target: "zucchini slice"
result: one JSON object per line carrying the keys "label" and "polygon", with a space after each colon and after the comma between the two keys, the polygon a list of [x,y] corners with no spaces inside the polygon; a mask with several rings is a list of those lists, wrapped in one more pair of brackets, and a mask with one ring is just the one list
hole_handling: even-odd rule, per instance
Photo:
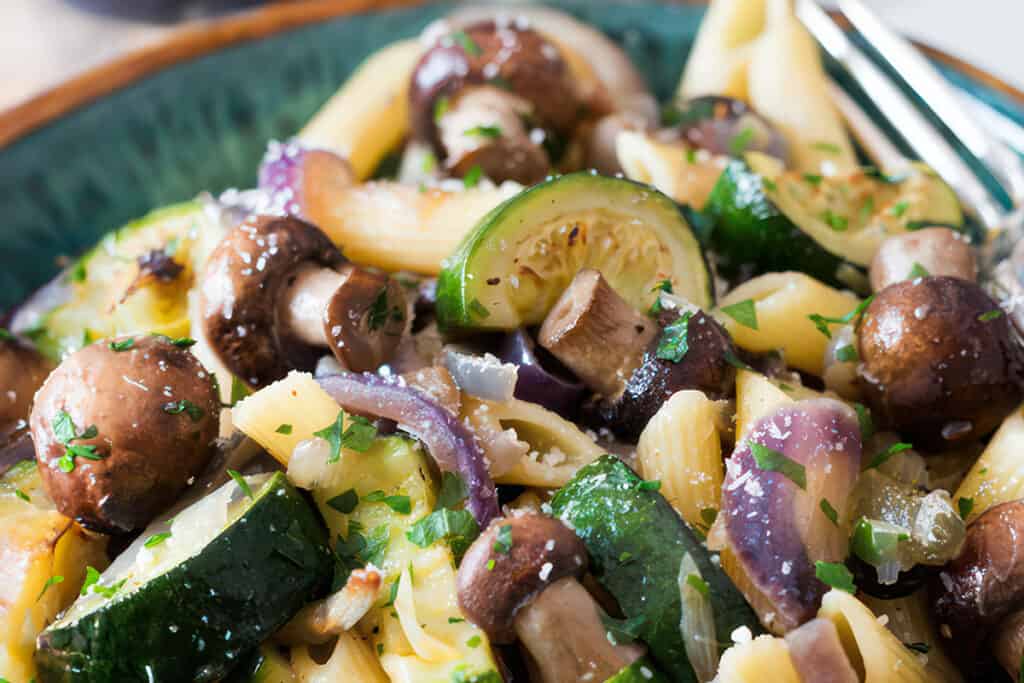
{"label": "zucchini slice", "polygon": [[626,617],[638,623],[636,631],[649,648],[649,655],[673,681],[696,683],[697,678],[689,661],[680,628],[682,600],[677,583],[683,556],[688,553],[697,565],[708,588],[708,596],[713,608],[717,641],[724,646],[730,642],[733,629],[747,625],[755,635],[762,630],[755,614],[706,548],[660,493],[641,486],[643,480],[614,456],[606,455],[581,469],[570,483],[557,492],[551,503],[553,514],[569,523],[584,542],[593,561],[592,569],[597,580],[616,598]]}
{"label": "zucchini slice", "polygon": [[540,323],[577,272],[585,267],[599,270],[616,291],[639,310],[647,310],[656,298],[656,284],[670,279],[675,292],[704,309],[713,304],[712,283],[700,246],[675,203],[657,190],[635,182],[580,172],[547,180],[507,200],[484,217],[445,262],[438,284],[437,313],[441,326],[484,329],[510,329]]}
{"label": "zucchini slice", "polygon": [[734,273],[752,267],[758,272],[798,270],[832,284],[851,284],[843,268],[866,269],[884,239],[927,225],[944,225],[961,231],[964,223],[961,208],[953,190],[927,168],[916,167],[902,179],[890,179],[862,170],[843,177],[825,177],[786,171],[780,161],[759,153],[749,153],[744,161],[731,161],[710,195],[706,209],[713,219],[712,242],[724,271]]}
{"label": "zucchini slice", "polygon": [[163,523],[152,527],[101,576],[96,589],[79,598],[66,613],[39,636],[35,658],[42,683],[94,683],[116,681],[213,681],[225,676],[243,656],[278,629],[308,601],[320,595],[330,579],[333,563],[324,528],[313,509],[280,472],[245,478],[252,496],[231,481],[178,514],[170,525]]}

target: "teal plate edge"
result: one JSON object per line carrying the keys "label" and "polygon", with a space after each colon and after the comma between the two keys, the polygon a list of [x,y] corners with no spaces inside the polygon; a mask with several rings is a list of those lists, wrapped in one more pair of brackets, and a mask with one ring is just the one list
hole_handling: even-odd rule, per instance
{"label": "teal plate edge", "polygon": [[[341,17],[237,45],[170,67],[77,110],[0,150],[0,202],[6,218],[0,225],[0,310],[10,309],[58,272],[62,259],[80,253],[108,231],[156,207],[191,198],[204,189],[216,193],[228,188],[252,186],[267,140],[291,137],[367,55],[386,43],[417,34],[427,23],[451,11],[452,3],[439,3],[415,8]],[[674,89],[704,11],[703,7],[642,2],[562,0],[545,3],[568,11],[604,31],[623,46],[647,78],[660,99],[668,98]],[[1024,111],[1002,94],[952,70],[946,74],[960,87],[972,92],[1022,123]]]}

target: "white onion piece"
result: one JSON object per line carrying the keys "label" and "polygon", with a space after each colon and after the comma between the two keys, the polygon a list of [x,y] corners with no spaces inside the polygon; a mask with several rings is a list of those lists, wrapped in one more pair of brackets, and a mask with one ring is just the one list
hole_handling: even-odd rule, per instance
{"label": "white onion piece", "polygon": [[681,611],[680,630],[688,659],[700,683],[706,683],[713,680],[716,674],[720,655],[716,632],[713,607],[709,598],[700,590],[690,583],[690,575],[694,576],[703,581],[699,568],[690,553],[685,553],[680,564],[678,579],[682,607]]}
{"label": "white onion piece", "polygon": [[481,356],[464,352],[449,346],[442,351],[442,363],[462,391],[481,399],[500,402],[512,399],[518,378],[518,369],[513,363],[505,363],[490,353]]}
{"label": "white onion piece", "polygon": [[295,486],[308,490],[313,489],[321,479],[330,456],[330,445],[323,438],[315,437],[300,442],[296,445],[288,462],[287,477]]}

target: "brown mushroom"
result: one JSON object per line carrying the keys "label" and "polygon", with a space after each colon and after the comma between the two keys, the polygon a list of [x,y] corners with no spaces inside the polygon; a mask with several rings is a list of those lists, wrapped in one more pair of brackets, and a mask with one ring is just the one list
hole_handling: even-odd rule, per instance
{"label": "brown mushroom", "polygon": [[585,268],[576,275],[544,320],[539,333],[539,343],[571,370],[592,390],[603,395],[613,396],[621,393],[627,378],[640,364],[644,351],[657,334],[658,328],[654,321],[638,312],[617,294],[598,271]]}
{"label": "brown mushroom", "polygon": [[894,283],[878,293],[865,311],[858,334],[859,359],[858,375],[864,397],[877,421],[905,434],[917,446],[935,449],[947,447],[958,441],[980,437],[992,431],[1021,400],[1024,377],[1024,357],[1011,332],[1010,324],[1000,308],[978,285],[958,278],[938,276]]}
{"label": "brown mushroom", "polygon": [[9,435],[23,427],[27,422],[34,394],[42,384],[53,367],[51,362],[26,343],[3,329],[0,329],[0,386],[0,443],[6,442]]}
{"label": "brown mushroom", "polygon": [[877,292],[894,283],[927,275],[956,277],[974,282],[978,276],[975,250],[966,236],[945,227],[930,227],[887,238],[881,245],[871,263],[869,272],[872,290]]}
{"label": "brown mushroom", "polygon": [[968,526],[966,542],[959,556],[948,564],[932,583],[933,614],[939,626],[939,634],[949,653],[964,671],[974,671],[990,650],[1014,681],[1018,680],[1024,649],[1024,555],[1020,551],[1024,529],[1024,501],[1014,501],[998,505],[987,510]]}
{"label": "brown mushroom", "polygon": [[[548,134],[567,135],[582,110],[569,69],[558,48],[536,32],[517,23],[499,24],[493,21],[482,21],[442,36],[427,50],[414,70],[409,93],[413,133],[416,139],[429,142],[452,171],[461,172],[478,163],[486,175],[496,181],[511,179],[526,183],[542,179],[552,163],[541,143]],[[528,118],[538,133],[526,129],[521,121]]]}
{"label": "brown mushroom", "polygon": [[37,394],[30,421],[42,482],[60,512],[89,528],[105,532],[125,532],[142,527],[174,501],[208,463],[214,454],[213,444],[218,434],[220,405],[213,378],[190,351],[159,335],[115,338],[88,346],[68,357],[53,371]]}
{"label": "brown mushroom", "polygon": [[472,544],[457,573],[459,607],[469,620],[485,631],[493,643],[509,643],[517,638],[531,655],[544,683],[563,683],[607,680],[641,656],[644,650],[636,645],[613,644],[608,638],[600,606],[578,581],[586,569],[587,556],[585,547],[576,534],[558,520],[535,513],[497,520]]}
{"label": "brown mushroom", "polygon": [[210,256],[201,285],[201,311],[206,334],[226,367],[254,389],[283,377],[290,369],[312,370],[325,349],[329,349],[344,367],[356,372],[374,370],[393,355],[405,327],[406,303],[401,286],[388,276],[347,263],[341,253],[318,228],[294,217],[261,216],[247,219],[225,237]]}
{"label": "brown mushroom", "polygon": [[624,172],[617,153],[617,141],[620,133],[630,131],[642,131],[648,128],[649,122],[643,115],[633,112],[618,112],[604,116],[596,121],[586,132],[584,143],[585,151],[585,164],[587,168],[592,168],[605,175],[614,175]]}

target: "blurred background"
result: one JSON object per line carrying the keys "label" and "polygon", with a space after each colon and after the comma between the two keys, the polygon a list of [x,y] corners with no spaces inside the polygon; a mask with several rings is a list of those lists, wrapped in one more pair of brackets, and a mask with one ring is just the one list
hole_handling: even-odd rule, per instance
{"label": "blurred background", "polygon": [[[257,0],[0,0],[0,84],[0,110],[6,109],[78,73],[135,48],[154,43],[186,22],[194,22],[264,4]],[[1024,0],[866,0],[888,21],[904,33],[967,60],[1024,90],[1024,60],[1019,58],[1019,28],[1024,22]]]}

